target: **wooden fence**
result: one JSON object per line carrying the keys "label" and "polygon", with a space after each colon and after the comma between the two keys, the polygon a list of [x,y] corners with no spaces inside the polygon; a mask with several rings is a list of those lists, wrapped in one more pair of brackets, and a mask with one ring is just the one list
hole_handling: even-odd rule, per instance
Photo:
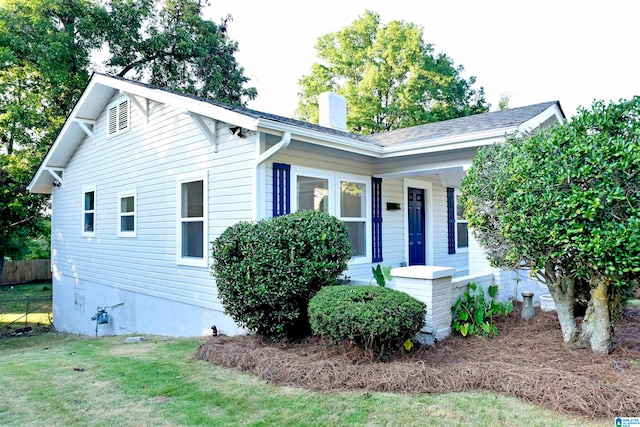
{"label": "wooden fence", "polygon": [[16,283],[22,283],[38,281],[48,281],[52,279],[51,270],[51,263],[49,259],[38,259],[34,260],[6,261],[5,260],[1,284]]}

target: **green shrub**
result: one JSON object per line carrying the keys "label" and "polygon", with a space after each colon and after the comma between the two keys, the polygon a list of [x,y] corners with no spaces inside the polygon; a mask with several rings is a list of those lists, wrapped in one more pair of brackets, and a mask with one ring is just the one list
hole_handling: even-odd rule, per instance
{"label": "green shrub", "polygon": [[309,316],[313,333],[321,336],[334,345],[343,340],[350,340],[370,354],[382,358],[398,350],[402,344],[420,331],[425,321],[426,305],[403,292],[374,285],[360,286],[342,285],[323,288],[309,302]]}
{"label": "green shrub", "polygon": [[293,338],[301,337],[310,332],[307,311],[309,301],[323,286],[336,284],[338,276],[347,268],[346,262],[352,257],[348,230],[342,221],[325,213],[313,211],[302,211],[293,214],[263,220],[256,223],[241,222],[225,230],[212,244],[212,273],[215,277],[219,295],[226,312],[237,323],[261,335],[277,339],[286,337]]}
{"label": "green shrub", "polygon": [[495,285],[489,286],[488,291],[489,299],[485,298],[485,294],[483,288],[478,286],[473,282],[469,282],[469,289],[460,297],[452,308],[453,319],[452,322],[452,330],[459,333],[463,336],[473,335],[492,336],[498,334],[498,328],[493,322],[493,316],[504,316],[508,314],[514,309],[511,300],[505,304],[493,301],[499,287]]}

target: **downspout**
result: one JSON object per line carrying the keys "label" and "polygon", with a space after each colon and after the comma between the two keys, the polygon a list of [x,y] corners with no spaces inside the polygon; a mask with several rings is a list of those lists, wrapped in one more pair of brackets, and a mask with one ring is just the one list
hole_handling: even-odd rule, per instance
{"label": "downspout", "polygon": [[291,132],[284,132],[283,136],[282,136],[281,140],[272,147],[263,153],[258,156],[256,167],[259,166],[275,154],[282,149],[286,148],[289,146],[291,139]]}
{"label": "downspout", "polygon": [[[265,198],[265,187],[260,185],[263,178],[260,173],[260,168],[264,163],[268,159],[281,150],[287,148],[291,141],[291,132],[284,132],[280,141],[263,153],[259,154],[257,157],[254,171],[255,181],[254,189],[255,193],[254,216],[253,214],[254,220],[259,220],[261,212],[264,214],[264,206],[261,205]],[[257,144],[259,151],[260,144],[258,140]]]}

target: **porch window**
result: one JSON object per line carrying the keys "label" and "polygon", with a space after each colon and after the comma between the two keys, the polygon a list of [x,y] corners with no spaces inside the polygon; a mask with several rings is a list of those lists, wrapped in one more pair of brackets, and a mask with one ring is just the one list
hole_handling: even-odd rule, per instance
{"label": "porch window", "polygon": [[369,262],[371,241],[371,207],[370,178],[361,176],[342,174],[312,169],[294,168],[292,172],[292,180],[295,184],[295,192],[291,195],[295,199],[292,203],[296,210],[314,210],[327,212],[343,221],[348,228],[352,251],[352,262]]}
{"label": "porch window", "polygon": [[129,190],[131,191],[119,192],[118,195],[118,237],[137,237],[136,204],[137,194],[136,190]]}
{"label": "porch window", "polygon": [[177,242],[178,264],[205,267],[207,266],[206,250],[207,238],[207,206],[206,202],[207,192],[207,182],[206,177],[201,174],[198,179],[193,176],[185,176],[178,180],[178,217]]}
{"label": "porch window", "polygon": [[344,181],[340,180],[340,213],[339,217],[346,225],[349,230],[353,257],[362,257],[366,256],[366,246],[367,242],[366,235],[366,225],[367,221],[366,214],[366,198],[367,191],[366,184],[358,182]]}
{"label": "porch window", "polygon": [[464,206],[461,202],[461,193],[456,190],[455,193],[455,210],[456,232],[456,246],[458,250],[467,250],[469,245],[468,232],[468,224],[465,218],[465,210]]}
{"label": "porch window", "polygon": [[83,227],[82,236],[89,237],[95,237],[96,219],[96,191],[95,187],[83,187],[83,207],[82,211],[83,217]]}

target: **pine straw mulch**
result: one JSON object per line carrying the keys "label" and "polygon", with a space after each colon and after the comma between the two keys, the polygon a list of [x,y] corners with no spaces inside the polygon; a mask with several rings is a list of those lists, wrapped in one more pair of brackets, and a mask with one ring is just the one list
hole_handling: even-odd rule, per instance
{"label": "pine straw mulch", "polygon": [[421,393],[439,393],[475,390],[487,390],[517,397],[525,401],[562,413],[595,418],[624,416],[633,417],[640,415],[640,308],[626,309],[616,327],[616,348],[609,356],[596,356],[586,349],[565,349],[555,312],[545,313],[536,308],[536,316],[528,322],[520,319],[520,304],[516,304],[512,315],[496,320],[500,334],[492,339],[449,337],[432,347],[423,346],[408,353],[399,354],[387,363],[371,362],[360,352],[346,345],[338,348],[327,348],[320,339],[310,339],[301,343],[272,343],[253,336],[216,336],[201,345],[196,353],[196,357],[224,367],[250,372],[273,384],[294,386],[321,391],[375,391]]}

